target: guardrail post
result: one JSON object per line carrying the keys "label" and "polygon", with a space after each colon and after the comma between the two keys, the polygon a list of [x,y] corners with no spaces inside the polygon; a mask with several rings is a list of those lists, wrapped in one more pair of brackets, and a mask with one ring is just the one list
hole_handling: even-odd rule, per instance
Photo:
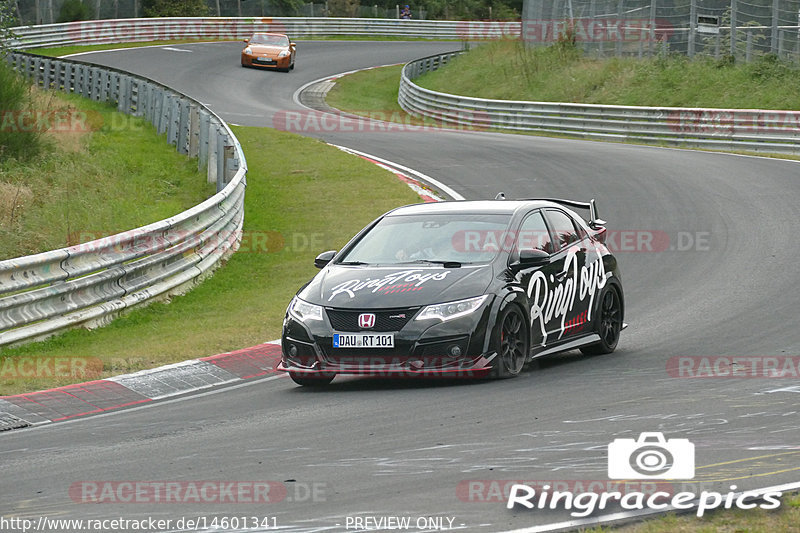
{"label": "guardrail post", "polygon": [[224,183],[226,186],[236,174],[238,165],[235,156],[235,147],[231,145],[224,145]]}
{"label": "guardrail post", "polygon": [[216,124],[212,121],[209,123],[208,134],[208,155],[207,178],[208,183],[214,183],[218,185],[218,147],[219,149],[218,137],[219,137]]}
{"label": "guardrail post", "polygon": [[110,87],[111,83],[111,77],[107,71],[103,70],[100,74],[100,80],[99,101],[106,102],[109,100]]}
{"label": "guardrail post", "polygon": [[216,175],[217,191],[221,191],[224,187],[225,183],[225,159],[224,155],[225,145],[225,141],[224,134],[217,127],[216,136]]}
{"label": "guardrail post", "polygon": [[189,111],[189,126],[188,153],[189,157],[198,157],[199,153],[199,139],[200,117],[200,112],[198,106],[190,106]]}
{"label": "guardrail post", "polygon": [[190,107],[188,102],[184,100],[179,100],[179,117],[177,143],[177,149],[179,153],[186,155],[189,151],[190,130],[189,129],[189,115]]}
{"label": "guardrail post", "polygon": [[134,116],[141,116],[140,103],[140,89],[138,80],[134,78],[129,78],[129,113]]}
{"label": "guardrail post", "polygon": [[209,157],[209,139],[210,115],[204,111],[200,111],[199,129],[198,148],[198,170],[202,170],[204,165],[208,165],[210,168]]}
{"label": "guardrail post", "polygon": [[171,104],[171,96],[164,91],[161,91],[161,96],[159,99],[159,105],[158,134],[164,134],[167,132],[169,125],[169,112]]}
{"label": "guardrail post", "polygon": [[117,103],[118,101],[119,91],[120,75],[112,71],[109,75],[109,86],[106,101],[110,103]]}
{"label": "guardrail post", "polygon": [[167,142],[172,145],[177,147],[178,139],[178,130],[180,118],[180,108],[179,97],[171,97],[169,103],[168,127],[167,132]]}
{"label": "guardrail post", "polygon": [[91,98],[92,85],[95,77],[93,67],[84,66],[83,71],[84,74],[83,79],[83,85],[81,89],[81,95],[85,98]]}
{"label": "guardrail post", "polygon": [[753,39],[752,30],[748,29],[746,36],[746,46],[745,61],[749,63],[752,58],[752,51]]}
{"label": "guardrail post", "polygon": [[132,94],[132,79],[128,76],[120,76],[120,89],[118,103],[118,110],[123,113],[130,114],[132,108],[131,104]]}

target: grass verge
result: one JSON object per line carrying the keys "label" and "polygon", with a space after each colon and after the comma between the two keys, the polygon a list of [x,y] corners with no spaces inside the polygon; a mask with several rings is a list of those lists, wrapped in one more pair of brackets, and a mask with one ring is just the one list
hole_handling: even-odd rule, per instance
{"label": "grass verge", "polygon": [[116,112],[111,106],[69,95],[32,89],[33,104],[29,115],[12,115],[4,126],[12,129],[41,131],[44,147],[37,156],[24,159],[0,158],[0,260],[56,249],[134,228],[172,216],[200,202],[215,192],[198,171],[197,162],[179,154],[146,121]]}
{"label": "grass verge", "polygon": [[623,533],[681,533],[685,532],[708,533],[755,533],[798,532],[800,522],[800,495],[783,495],[781,506],[778,510],[768,510],[754,509],[750,510],[734,509],[710,513],[699,518],[692,514],[675,515],[669,514],[663,517],[614,528],[600,527],[583,530],[587,533],[603,533],[612,531]]}
{"label": "grass verge", "polygon": [[[431,128],[457,128],[456,126],[444,125],[434,119],[413,117],[402,110],[397,102],[400,74],[403,66],[389,66],[357,72],[337,79],[336,84],[327,95],[326,100],[329,105],[349,113],[412,126],[424,125]],[[422,86],[447,93],[474,96],[460,86],[458,78],[443,82],[438,78],[431,82],[434,76],[447,73],[452,65],[465,64],[454,61],[446,68],[419,78],[415,82]],[[776,79],[797,77],[800,82],[800,72],[789,66],[766,59],[764,64],[734,67],[742,70],[767,71],[774,74],[764,74],[765,78]],[[697,90],[689,86],[690,80],[685,81],[681,99],[670,101],[669,105],[696,107],[725,107],[733,101],[719,101],[712,105],[701,100],[691,100]],[[769,101],[778,102],[771,97],[765,97],[754,90],[744,91],[737,97],[743,108],[767,108]],[[668,70],[674,69],[680,71],[682,63],[693,63],[681,58],[644,60],[643,70],[660,68],[653,65],[665,61],[671,65]],[[626,102],[611,98],[605,104],[646,105],[668,105],[631,96]],[[755,153],[744,151],[731,151],[737,154],[800,160],[800,156],[785,154]],[[491,68],[475,66],[480,61],[471,61],[466,65],[468,70],[484,69],[488,79],[500,75]],[[499,132],[565,138],[570,135],[539,132],[511,132],[504,130],[490,130]],[[489,53],[490,47],[509,46],[509,43],[491,43],[469,52],[473,54],[478,52]],[[794,105],[794,109],[800,109],[800,98],[793,96],[781,102]],[[561,78],[552,83],[558,86],[568,86],[573,82],[569,79]],[[800,84],[786,89],[784,93],[800,93]],[[492,94],[493,99],[502,96],[517,100],[526,99],[520,96]],[[474,81],[473,91],[488,81]],[[770,90],[774,97],[780,89],[774,84]],[[559,101],[570,101],[568,96],[562,93],[562,98],[553,98]],[[529,99],[546,100],[538,95],[528,95]],[[551,50],[547,52],[557,58],[561,52]],[[703,151],[715,151],[694,148],[687,146],[682,148]],[[634,85],[627,88],[634,93],[638,90]],[[735,92],[732,88],[725,91],[729,94]],[[639,142],[627,141],[632,144],[644,144]],[[639,60],[628,60],[634,64]],[[609,60],[617,64],[618,60]],[[408,131],[416,131],[415,127]]]}
{"label": "grass verge", "polygon": [[[320,251],[340,248],[352,235],[377,216],[398,205],[415,203],[420,200],[407,186],[372,164],[344,153],[319,141],[270,129],[235,127],[234,132],[242,144],[248,163],[248,185],[245,202],[245,236],[242,247],[215,275],[184,296],[136,310],[105,327],[91,331],[73,330],[52,339],[0,352],[0,358],[84,357],[103,359],[103,377],[246,347],[279,337],[285,308],[295,291],[315,273],[313,259]],[[4,376],[0,364],[0,395],[53,387],[86,379],[52,378],[24,379]]]}
{"label": "grass verge", "polygon": [[737,64],[726,58],[719,60],[703,56],[690,59],[683,55],[671,55],[646,59],[624,58],[594,59],[585,57],[575,48],[565,45],[528,49],[519,41],[494,41],[478,47],[455,59],[445,68],[425,75],[416,80],[418,85],[433,90],[483,98],[607,104],[612,105],[777,109],[791,110],[800,109],[800,69],[771,55],[764,56],[751,63]]}

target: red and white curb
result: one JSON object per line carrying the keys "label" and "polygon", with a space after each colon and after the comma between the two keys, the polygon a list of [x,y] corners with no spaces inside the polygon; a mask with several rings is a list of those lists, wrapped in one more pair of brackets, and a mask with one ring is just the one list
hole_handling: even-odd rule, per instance
{"label": "red and white curb", "polygon": [[270,342],[235,351],[178,363],[118,376],[29,393],[0,397],[0,430],[16,429],[72,419],[111,411],[211,388],[261,377],[274,372],[280,359],[281,351],[279,342]]}

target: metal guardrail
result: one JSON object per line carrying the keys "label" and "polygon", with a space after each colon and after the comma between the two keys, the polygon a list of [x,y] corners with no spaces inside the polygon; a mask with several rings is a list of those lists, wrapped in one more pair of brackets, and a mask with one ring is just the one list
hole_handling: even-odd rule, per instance
{"label": "metal guardrail", "polygon": [[407,112],[418,117],[427,117],[446,125],[460,128],[553,133],[594,139],[662,144],[720,150],[733,150],[787,154],[800,154],[800,112],[792,111],[649,107],[497,100],[475,98],[438,92],[420,87],[411,81],[427,72],[434,71],[446,64],[462,52],[452,52],[419,59],[406,64],[402,72],[397,103]]}
{"label": "metal guardrail", "polygon": [[217,184],[217,193],[198,205],[173,217],[139,228],[93,241],[35,255],[0,261],[0,346],[44,338],[64,329],[81,325],[89,327],[106,323],[121,311],[157,297],[167,297],[184,291],[207,275],[240,246],[243,223],[246,163],[240,144],[224,121],[199,102],[154,81],[114,69],[71,60],[47,58],[13,51],[7,58],[16,70],[44,88],[78,94],[95,100],[114,103],[119,111],[144,118],[154,125],[180,153],[197,158],[200,169],[207,165],[209,181]]}
{"label": "metal guardrail", "polygon": [[[257,32],[273,32],[286,33],[293,38],[336,36],[388,36],[439,39],[468,39],[483,27],[488,34],[494,25],[490,22],[442,21],[411,20],[295,17],[269,18],[214,18],[161,18],[100,20],[18,27],[13,29],[18,38],[10,44],[18,49],[79,44],[103,44],[107,43],[194,39],[229,40],[240,40]],[[519,34],[520,22],[511,23]]]}

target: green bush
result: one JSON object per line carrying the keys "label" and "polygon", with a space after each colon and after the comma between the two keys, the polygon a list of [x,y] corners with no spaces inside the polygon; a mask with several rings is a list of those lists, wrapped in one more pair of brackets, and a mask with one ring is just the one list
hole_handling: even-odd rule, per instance
{"label": "green bush", "polygon": [[210,11],[205,0],[143,0],[143,9],[145,17],[197,17],[208,16]]}
{"label": "green bush", "polygon": [[41,143],[41,133],[30,127],[30,120],[26,121],[21,120],[23,112],[29,112],[34,111],[29,92],[29,86],[22,78],[17,75],[5,61],[0,60],[0,163],[10,159],[24,160],[33,157],[39,152]]}
{"label": "green bush", "polygon": [[91,18],[91,13],[89,7],[81,0],[65,0],[61,7],[59,16],[57,22],[61,23],[65,22],[69,22],[87,20]]}

